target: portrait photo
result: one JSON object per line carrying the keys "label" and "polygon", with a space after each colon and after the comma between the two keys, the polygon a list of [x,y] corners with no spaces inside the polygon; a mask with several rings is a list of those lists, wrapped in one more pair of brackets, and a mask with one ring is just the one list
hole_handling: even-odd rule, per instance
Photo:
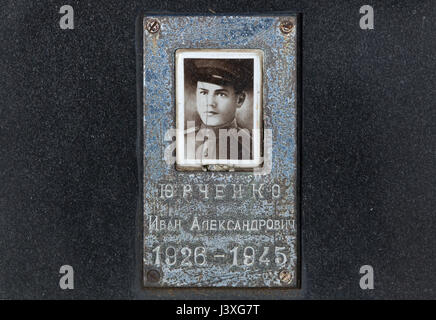
{"label": "portrait photo", "polygon": [[215,170],[222,171],[245,170],[262,166],[263,125],[262,90],[263,51],[254,49],[178,49],[176,53],[175,73],[176,77],[176,165],[178,170]]}

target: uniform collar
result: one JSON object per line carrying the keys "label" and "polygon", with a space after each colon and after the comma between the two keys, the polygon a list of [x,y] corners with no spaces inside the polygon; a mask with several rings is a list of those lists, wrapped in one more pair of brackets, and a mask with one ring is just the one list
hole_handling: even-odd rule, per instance
{"label": "uniform collar", "polygon": [[216,132],[220,129],[230,129],[234,128],[237,129],[239,128],[237,123],[236,118],[234,120],[228,124],[225,124],[221,126],[217,126],[211,127],[207,126],[203,123],[201,124],[200,129],[212,129]]}

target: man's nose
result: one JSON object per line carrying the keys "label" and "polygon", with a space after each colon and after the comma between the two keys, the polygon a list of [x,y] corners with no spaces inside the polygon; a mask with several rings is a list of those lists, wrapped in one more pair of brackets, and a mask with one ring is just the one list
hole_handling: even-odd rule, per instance
{"label": "man's nose", "polygon": [[215,109],[216,105],[216,100],[214,96],[215,95],[208,95],[207,100],[208,107],[209,106],[214,107]]}

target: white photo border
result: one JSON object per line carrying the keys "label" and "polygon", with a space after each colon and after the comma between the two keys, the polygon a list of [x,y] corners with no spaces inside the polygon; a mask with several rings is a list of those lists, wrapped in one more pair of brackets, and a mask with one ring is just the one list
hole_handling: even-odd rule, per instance
{"label": "white photo border", "polygon": [[[178,169],[200,169],[206,165],[224,165],[236,169],[242,169],[259,168],[263,162],[261,155],[261,141],[263,125],[263,108],[262,104],[263,92],[263,51],[258,49],[176,49],[175,64],[176,102],[176,165]],[[253,148],[253,159],[248,160],[222,159],[185,159],[184,151],[185,127],[185,92],[184,69],[184,59],[253,59],[253,126],[252,130]]]}

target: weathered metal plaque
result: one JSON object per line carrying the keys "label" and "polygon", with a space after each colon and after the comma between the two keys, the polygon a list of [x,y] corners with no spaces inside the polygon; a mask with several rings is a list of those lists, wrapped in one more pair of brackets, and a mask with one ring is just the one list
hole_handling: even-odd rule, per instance
{"label": "weathered metal plaque", "polygon": [[143,282],[145,287],[297,287],[298,244],[297,179],[297,17],[283,16],[145,16],[143,22],[143,136],[144,158],[143,197],[144,203]]}

